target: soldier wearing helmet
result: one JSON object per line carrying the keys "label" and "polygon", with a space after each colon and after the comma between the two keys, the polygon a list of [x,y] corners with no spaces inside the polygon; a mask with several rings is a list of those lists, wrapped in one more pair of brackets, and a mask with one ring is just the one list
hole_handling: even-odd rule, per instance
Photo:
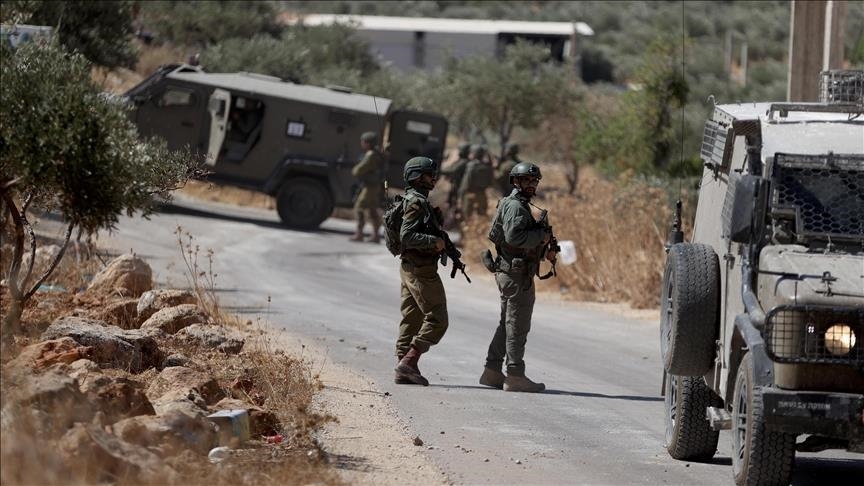
{"label": "soldier wearing helmet", "polygon": [[382,153],[377,149],[378,139],[376,132],[366,132],[361,135],[360,140],[361,147],[365,152],[363,159],[352,168],[352,175],[359,179],[362,187],[355,201],[354,208],[357,224],[355,233],[349,240],[357,242],[363,241],[364,237],[363,232],[367,218],[372,227],[372,234],[369,241],[377,244],[380,240],[380,231],[381,221],[378,211],[383,195],[383,182],[382,173],[384,169],[384,159]]}
{"label": "soldier wearing helmet", "polygon": [[493,182],[494,170],[488,160],[486,147],[481,145],[472,145],[469,156],[470,160],[466,167],[460,186],[460,205],[463,216],[467,218],[473,214],[486,216],[488,203],[485,191]]}
{"label": "soldier wearing helmet", "polygon": [[441,225],[438,208],[432,208],[427,196],[437,183],[438,167],[434,161],[426,157],[414,157],[407,162],[404,168],[404,178],[408,186],[403,201],[403,215],[400,237],[402,248],[400,269],[401,291],[401,319],[395,352],[399,361],[395,369],[395,383],[400,384],[417,384],[428,386],[428,380],[422,376],[418,366],[420,356],[441,340],[448,327],[448,318],[444,286],[438,274],[438,259],[445,246],[444,240],[440,237]]}
{"label": "soldier wearing helmet", "polygon": [[[530,202],[542,177],[539,167],[533,163],[521,162],[512,168],[508,176],[513,192],[499,201],[489,234],[489,239],[494,243],[497,254],[493,268],[500,295],[502,309],[501,317],[488,349],[484,371],[479,379],[480,384],[509,391],[532,392],[541,392],[546,389],[544,383],[535,383],[525,375],[524,353],[535,301],[535,289],[533,281],[539,262],[537,258],[539,247],[549,242],[551,234],[536,222],[530,209]],[[545,256],[550,261],[556,256],[551,252]],[[506,361],[506,375],[501,370]]]}
{"label": "soldier wearing helmet", "polygon": [[519,145],[515,143],[508,143],[505,149],[504,157],[499,163],[496,172],[496,182],[501,191],[503,196],[509,195],[513,187],[510,182],[510,173],[515,166],[523,161],[521,161],[518,156],[519,150]]}
{"label": "soldier wearing helmet", "polygon": [[450,189],[447,200],[449,209],[454,211],[458,209],[458,196],[459,190],[465,171],[466,167],[469,162],[469,152],[472,144],[467,143],[461,143],[458,147],[458,159],[447,167],[441,169],[441,174],[449,178],[450,184]]}

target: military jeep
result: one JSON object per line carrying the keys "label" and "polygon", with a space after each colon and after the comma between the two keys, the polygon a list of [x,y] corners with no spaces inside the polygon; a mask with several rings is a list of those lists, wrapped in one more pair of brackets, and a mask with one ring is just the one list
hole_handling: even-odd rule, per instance
{"label": "military jeep", "polygon": [[448,126],[446,119],[437,114],[393,109],[391,100],[351,92],[347,87],[321,87],[285,82],[275,77],[251,73],[209,73],[196,66],[175,64],[163,66],[123,95],[133,108],[129,114],[143,136],[163,137],[171,151],[187,147],[196,153],[205,154],[209,180],[266,193],[275,197],[278,215],[287,226],[300,229],[315,229],[338,207],[351,207],[358,186],[350,171],[363,154],[358,140],[363,132],[374,131],[384,140],[389,158],[385,176],[390,186],[403,187],[402,164],[412,156],[423,155],[441,162]]}
{"label": "military jeep", "polygon": [[[827,73],[823,74],[823,103],[753,103],[716,105],[705,127],[701,151],[704,167],[691,241],[684,242],[680,228],[680,203],[670,239],[661,292],[661,348],[665,402],[666,448],[674,459],[709,460],[716,452],[720,429],[731,429],[732,473],[737,484],[789,484],[796,450],[810,453],[832,448],[864,453],[864,198],[864,72]],[[836,96],[839,88],[856,88],[855,96]]]}

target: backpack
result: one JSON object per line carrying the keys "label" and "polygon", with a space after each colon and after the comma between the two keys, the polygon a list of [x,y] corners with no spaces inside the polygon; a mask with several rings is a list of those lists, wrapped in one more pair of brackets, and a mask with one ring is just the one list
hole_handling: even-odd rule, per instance
{"label": "backpack", "polygon": [[466,189],[472,191],[481,191],[492,185],[494,177],[493,168],[488,164],[476,161],[472,161],[469,165],[466,171],[467,185]]}
{"label": "backpack", "polygon": [[395,195],[394,200],[385,212],[383,217],[384,225],[384,234],[386,247],[394,256],[398,256],[402,253],[401,238],[401,230],[404,212],[404,198],[399,195]]}

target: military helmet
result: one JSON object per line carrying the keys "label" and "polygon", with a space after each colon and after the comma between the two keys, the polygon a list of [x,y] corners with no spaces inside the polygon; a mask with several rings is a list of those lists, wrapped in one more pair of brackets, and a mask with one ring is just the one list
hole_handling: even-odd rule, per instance
{"label": "military helmet", "polygon": [[368,131],[370,132],[365,132],[361,134],[360,139],[361,141],[369,143],[373,145],[377,144],[378,140],[378,137],[376,132]]}
{"label": "military helmet", "polygon": [[505,154],[508,155],[515,155],[519,153],[519,149],[520,149],[519,145],[516,143],[508,143],[505,148]]}
{"label": "military helmet", "polygon": [[466,142],[464,142],[458,145],[458,153],[459,157],[463,157],[463,158],[468,156],[470,148],[471,148],[471,144]]}
{"label": "military helmet", "polygon": [[542,179],[542,175],[540,170],[538,166],[532,163],[528,162],[522,162],[517,164],[511,169],[510,174],[510,183],[512,184],[515,177],[525,176],[534,177],[538,179]]}
{"label": "military helmet", "polygon": [[481,158],[485,155],[487,151],[485,146],[480,144],[473,144],[470,149],[470,153],[475,154],[477,158]]}
{"label": "military helmet", "polygon": [[438,171],[438,164],[428,157],[417,156],[412,158],[407,161],[404,167],[404,179],[408,184],[420,178],[423,173],[436,174]]}

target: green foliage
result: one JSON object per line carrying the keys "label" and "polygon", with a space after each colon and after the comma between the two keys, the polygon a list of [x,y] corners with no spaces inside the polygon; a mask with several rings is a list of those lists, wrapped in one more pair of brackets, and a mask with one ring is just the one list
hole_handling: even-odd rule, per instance
{"label": "green foliage", "polygon": [[60,42],[70,51],[77,51],[93,63],[108,67],[133,67],[137,59],[137,51],[131,42],[132,38],[133,1],[103,1],[67,0],[65,1],[24,1],[12,2],[9,14],[15,13],[14,19],[21,23],[54,27]]}
{"label": "green foliage", "polygon": [[[361,78],[376,72],[379,67],[372,57],[367,43],[355,35],[352,28],[341,25],[308,27],[296,26],[285,30],[279,39],[261,34],[250,38],[231,38],[213,45],[202,52],[201,61],[208,71],[223,72],[246,71],[272,75],[299,83],[323,84],[319,73],[335,70],[354,73]],[[337,80],[332,84],[347,84]]]}
{"label": "green foliage", "polygon": [[141,21],[144,29],[155,32],[157,42],[167,42],[177,45],[204,47],[229,39],[242,38],[248,39],[260,35],[278,37],[284,28],[277,21],[278,10],[273,2],[269,1],[150,1],[141,3]]}
{"label": "green foliage", "polygon": [[472,127],[481,131],[493,131],[497,136],[501,152],[516,128],[531,129],[537,127],[545,117],[567,110],[575,100],[574,81],[568,69],[546,62],[547,50],[539,46],[520,42],[509,47],[501,60],[477,57],[454,60],[431,82],[430,90],[423,94],[435,100],[435,106],[445,114],[456,129],[465,132]]}
{"label": "green foliage", "polygon": [[167,152],[162,144],[139,141],[136,129],[128,119],[125,106],[102,95],[90,79],[90,67],[81,55],[67,53],[54,43],[43,46],[29,43],[14,51],[2,49],[2,75],[4,87],[0,96],[0,187],[23,200],[31,199],[30,207],[58,211],[67,222],[89,233],[104,228],[112,228],[120,215],[140,210],[146,213],[151,209],[154,195],[174,188],[186,179],[195,166],[187,155]]}

